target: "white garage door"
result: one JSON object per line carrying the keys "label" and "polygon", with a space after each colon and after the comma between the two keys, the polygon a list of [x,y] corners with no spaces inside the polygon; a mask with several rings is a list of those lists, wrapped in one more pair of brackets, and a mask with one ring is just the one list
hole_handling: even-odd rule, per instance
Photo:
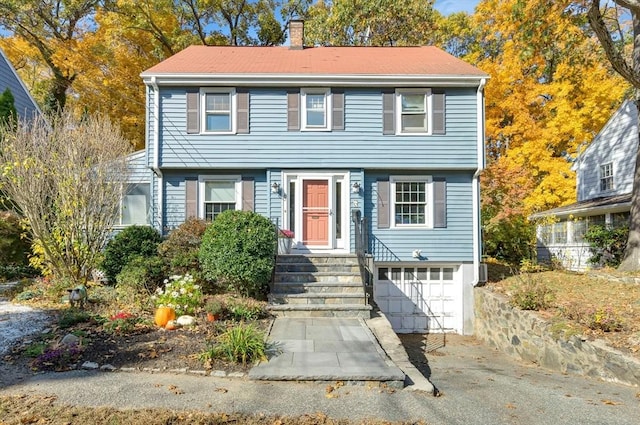
{"label": "white garage door", "polygon": [[376,278],[374,286],[374,300],[390,321],[393,328],[397,333],[449,332],[461,330],[462,316],[462,298],[461,271],[459,266],[449,266],[412,267],[406,266],[381,266],[377,268]]}

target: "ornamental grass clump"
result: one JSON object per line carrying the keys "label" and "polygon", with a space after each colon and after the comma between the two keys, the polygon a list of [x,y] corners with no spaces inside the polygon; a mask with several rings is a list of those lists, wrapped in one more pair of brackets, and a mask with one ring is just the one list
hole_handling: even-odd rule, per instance
{"label": "ornamental grass clump", "polygon": [[206,362],[214,358],[220,358],[245,365],[258,360],[264,360],[266,357],[266,346],[263,333],[251,324],[242,323],[230,328],[215,338],[209,349],[202,354],[201,358]]}
{"label": "ornamental grass clump", "polygon": [[200,285],[196,284],[193,277],[189,274],[183,275],[175,275],[170,277],[164,281],[165,285],[164,289],[158,288],[152,298],[157,308],[162,306],[173,308],[178,316],[187,314],[192,315],[202,306],[203,300],[203,296]]}

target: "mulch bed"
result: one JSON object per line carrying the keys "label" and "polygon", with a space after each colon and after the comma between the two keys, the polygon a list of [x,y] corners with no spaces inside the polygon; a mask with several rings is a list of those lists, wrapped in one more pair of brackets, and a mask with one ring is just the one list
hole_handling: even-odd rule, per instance
{"label": "mulch bed", "polygon": [[[97,363],[99,367],[110,365],[117,369],[125,369],[163,371],[203,371],[208,374],[217,371],[247,373],[252,365],[244,365],[221,359],[215,359],[205,362],[200,356],[208,348],[208,342],[227,327],[237,324],[237,322],[227,321],[208,322],[201,320],[196,326],[179,328],[175,330],[167,330],[153,326],[141,326],[128,334],[106,333],[98,323],[81,323],[66,329],[54,328],[50,333],[29,338],[25,343],[16,346],[2,359],[4,364],[2,371],[8,373],[11,368],[18,379],[40,371],[33,370],[34,358],[27,355],[26,349],[41,340],[54,344],[70,332],[80,336],[83,351],[81,358],[63,370],[79,368],[85,362]],[[271,323],[271,319],[263,319],[250,322],[266,333]]]}

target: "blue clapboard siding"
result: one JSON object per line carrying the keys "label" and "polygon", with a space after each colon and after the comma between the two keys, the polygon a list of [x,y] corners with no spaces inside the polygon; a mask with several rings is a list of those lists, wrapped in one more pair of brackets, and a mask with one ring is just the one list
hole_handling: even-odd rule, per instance
{"label": "blue clapboard siding", "polygon": [[[377,229],[377,180],[382,179],[388,179],[389,175],[399,176],[407,172],[393,172],[365,171],[365,200],[364,214],[370,219],[370,247],[376,261],[412,261],[412,251],[418,249],[422,250],[422,255],[429,261],[473,261],[473,233],[472,174],[456,172],[434,172],[428,174],[434,177],[445,177],[447,186],[447,227],[430,229]],[[415,171],[409,175],[416,175]]]}
{"label": "blue clapboard siding", "polygon": [[[186,133],[186,97],[184,88],[161,88],[161,110],[160,165],[164,168],[283,168],[352,168],[473,169],[477,167],[477,114],[476,91],[472,88],[446,88],[446,135],[410,136],[382,135],[382,96],[379,89],[345,89],[345,131],[315,132],[297,131],[288,133],[286,94],[285,89],[250,89],[250,133],[233,135],[195,135]],[[153,111],[151,111],[148,142],[150,161],[153,156]],[[148,103],[152,109],[153,93],[149,93]]]}
{"label": "blue clapboard siding", "polygon": [[11,92],[14,98],[14,105],[20,118],[25,119],[30,119],[40,113],[38,107],[17,74],[2,50],[0,48],[0,95],[8,88]]}
{"label": "blue clapboard siding", "polygon": [[[255,183],[254,188],[254,211],[267,217],[271,217],[270,210],[270,189],[267,183],[266,174],[264,170],[242,170],[223,171],[217,170],[199,170],[199,172],[194,172],[186,170],[164,171],[164,206],[163,223],[162,227],[165,231],[173,229],[185,221],[185,207],[186,179],[198,179],[198,175],[236,175],[241,174],[243,178],[254,178]],[[281,214],[278,210],[277,215]]]}
{"label": "blue clapboard siding", "polygon": [[151,182],[151,170],[148,168],[146,158],[145,151],[141,150],[133,153],[127,156],[128,167],[129,171],[129,175],[127,181],[132,183]]}

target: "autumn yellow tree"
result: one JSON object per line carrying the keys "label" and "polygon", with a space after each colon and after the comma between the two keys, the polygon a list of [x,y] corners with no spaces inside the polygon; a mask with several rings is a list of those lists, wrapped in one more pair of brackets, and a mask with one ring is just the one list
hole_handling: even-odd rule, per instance
{"label": "autumn yellow tree", "polygon": [[433,32],[435,28],[436,12],[433,8],[433,1],[419,0],[320,0],[309,8],[307,14],[307,22],[305,26],[305,42],[310,45],[332,45],[336,46],[355,45],[387,46],[400,45],[418,45],[431,44],[435,38]]}
{"label": "autumn yellow tree", "polygon": [[27,42],[38,54],[39,61],[47,68],[48,80],[48,87],[44,105],[46,110],[57,111],[62,111],[66,103],[68,91],[77,77],[81,64],[70,61],[68,56],[82,45],[85,36],[93,31],[94,27],[92,21],[94,13],[101,2],[97,0],[74,1],[74,0],[43,1],[33,0],[0,0],[0,26],[11,32],[14,36]]}
{"label": "autumn yellow tree", "polygon": [[500,205],[491,204],[495,199],[486,196],[482,211],[486,226],[509,225],[515,221],[528,226],[526,218],[531,213],[575,202],[575,176],[571,168],[571,160],[584,149],[620,103],[629,86],[611,70],[583,15],[574,9],[571,1],[484,0],[478,5],[474,18],[479,34],[476,47],[472,48],[466,58],[492,76],[486,87],[486,133],[488,160],[488,169],[483,178],[483,187],[492,187],[491,176],[502,175],[510,170],[517,170],[529,180],[531,190],[512,193],[519,202],[510,197],[509,214],[503,214]]}

